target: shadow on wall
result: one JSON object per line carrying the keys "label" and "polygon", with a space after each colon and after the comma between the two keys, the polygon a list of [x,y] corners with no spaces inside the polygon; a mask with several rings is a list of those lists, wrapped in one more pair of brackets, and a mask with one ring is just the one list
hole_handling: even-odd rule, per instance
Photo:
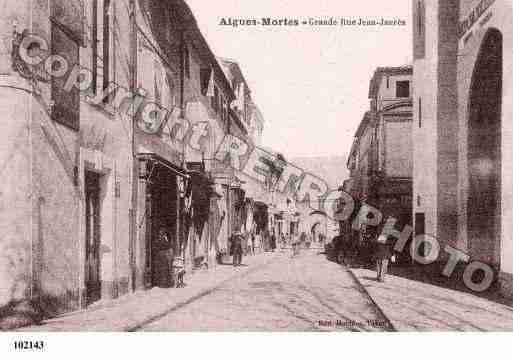
{"label": "shadow on wall", "polygon": [[5,241],[0,249],[0,329],[8,329],[13,325],[25,325],[25,315],[14,316],[15,313],[23,313],[28,312],[35,314],[32,309],[26,298],[30,297],[30,287],[31,279],[29,275],[30,266],[30,262],[27,257],[30,248],[28,243],[19,240],[17,241],[8,237]]}
{"label": "shadow on wall", "polygon": [[[40,324],[44,319],[51,318],[63,313],[63,308],[69,307],[71,302],[73,302],[78,299],[75,293],[67,291],[65,295],[59,297],[47,295],[45,294],[34,300],[13,300],[0,308],[0,330],[10,330],[27,326]],[[71,297],[75,300],[70,300]]]}
{"label": "shadow on wall", "polygon": [[[57,240],[43,241],[50,248],[45,248],[46,253],[59,253],[58,257],[54,257],[54,264],[58,264],[58,272],[51,268],[43,252],[42,243],[34,243],[33,249],[28,242],[12,240],[7,240],[0,250],[0,330],[7,330],[38,323],[45,318],[49,318],[79,308],[79,295],[77,290],[70,290],[70,285],[74,282],[72,274],[76,269],[71,258],[62,255],[62,251]],[[55,238],[54,229],[49,227],[48,229]],[[29,256],[32,250],[33,256]]]}

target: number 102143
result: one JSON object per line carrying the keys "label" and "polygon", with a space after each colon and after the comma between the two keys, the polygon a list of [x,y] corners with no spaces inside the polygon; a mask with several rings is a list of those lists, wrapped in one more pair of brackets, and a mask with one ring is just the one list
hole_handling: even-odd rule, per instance
{"label": "number 102143", "polygon": [[42,350],[46,347],[44,341],[24,341],[20,340],[18,341],[14,341],[14,349],[17,350]]}

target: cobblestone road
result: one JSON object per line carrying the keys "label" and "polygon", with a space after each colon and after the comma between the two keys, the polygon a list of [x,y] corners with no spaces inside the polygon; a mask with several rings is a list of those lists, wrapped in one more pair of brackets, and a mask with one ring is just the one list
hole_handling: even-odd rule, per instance
{"label": "cobblestone road", "polygon": [[148,331],[194,331],[198,330],[235,331],[285,330],[294,331],[382,331],[391,329],[390,324],[346,269],[334,263],[328,262],[323,255],[318,255],[315,250],[301,252],[299,257],[291,258],[288,252],[278,256],[269,264],[232,281],[221,285],[205,296],[169,313],[160,319],[138,329]]}

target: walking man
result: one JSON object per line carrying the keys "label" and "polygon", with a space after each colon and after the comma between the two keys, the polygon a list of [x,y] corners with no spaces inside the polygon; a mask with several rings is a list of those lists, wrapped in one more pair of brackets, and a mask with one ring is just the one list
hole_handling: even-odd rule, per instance
{"label": "walking man", "polygon": [[300,243],[299,236],[295,235],[297,234],[292,234],[292,257],[299,255]]}

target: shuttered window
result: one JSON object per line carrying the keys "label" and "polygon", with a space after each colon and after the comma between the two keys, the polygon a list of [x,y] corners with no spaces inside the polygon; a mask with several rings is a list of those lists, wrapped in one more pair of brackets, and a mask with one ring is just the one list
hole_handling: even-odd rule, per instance
{"label": "shuttered window", "polygon": [[418,125],[420,129],[422,126],[422,100],[419,96],[418,103]]}
{"label": "shuttered window", "polygon": [[113,26],[113,18],[112,14],[114,11],[110,0],[92,0],[92,27],[91,31],[92,41],[92,71],[93,75],[92,84],[92,92],[96,94],[100,83],[102,88],[106,89],[111,81],[113,81],[112,77],[113,51],[113,44],[111,30]]}
{"label": "shuttered window", "polygon": [[[74,130],[79,130],[79,119],[80,97],[78,88],[74,87],[69,91],[64,90],[65,83],[67,75],[60,77],[52,77],[51,88],[51,97],[53,102],[52,119]],[[66,31],[66,27],[52,20],[51,33],[51,54],[61,56],[66,60],[69,70],[79,63],[79,45],[76,40],[71,37],[70,33]]]}

